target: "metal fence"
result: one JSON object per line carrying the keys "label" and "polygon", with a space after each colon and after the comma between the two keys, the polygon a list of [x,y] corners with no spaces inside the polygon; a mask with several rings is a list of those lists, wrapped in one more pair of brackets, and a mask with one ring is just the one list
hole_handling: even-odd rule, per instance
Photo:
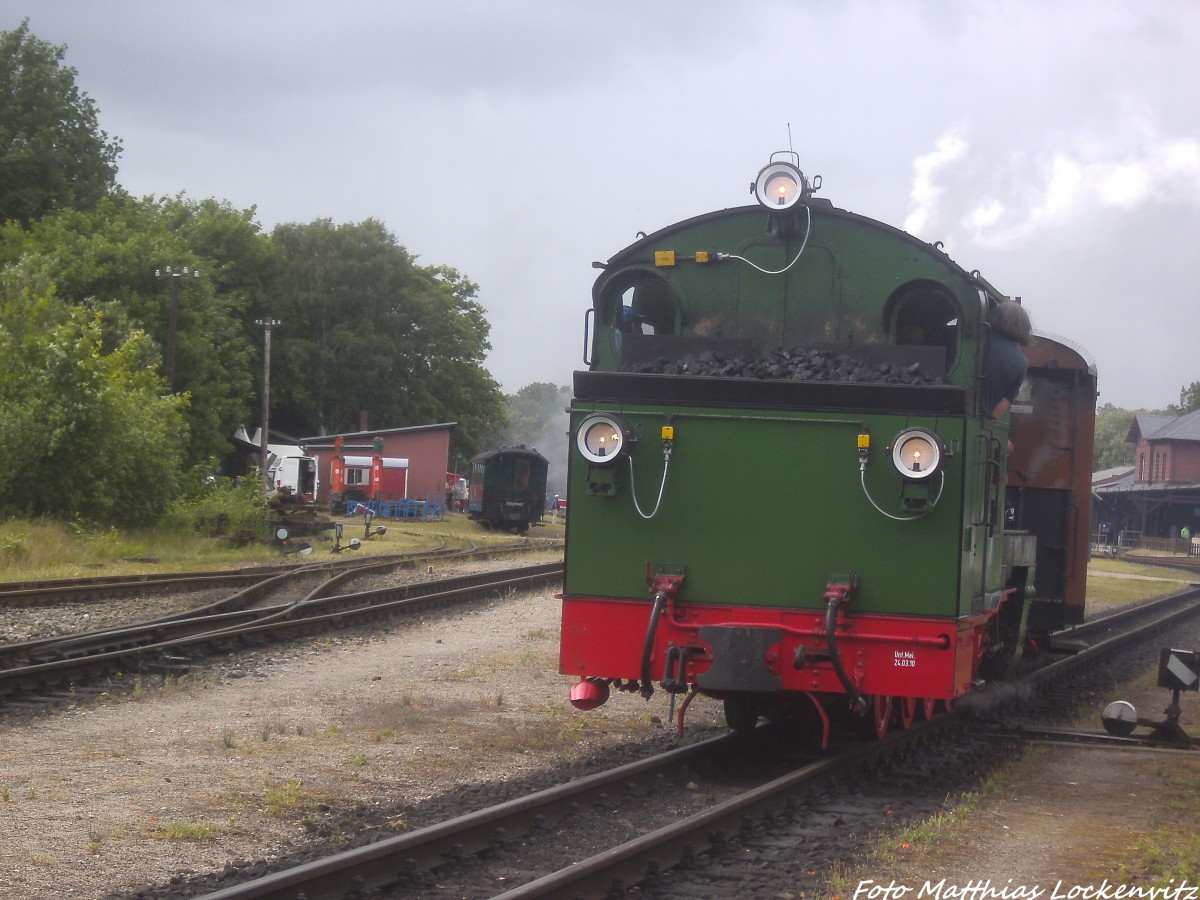
{"label": "metal fence", "polygon": [[1156,555],[1200,556],[1200,536],[1189,539],[1144,537],[1140,532],[1125,530],[1115,537],[1108,533],[1094,532],[1090,535],[1092,556],[1113,556],[1133,550],[1147,551]]}

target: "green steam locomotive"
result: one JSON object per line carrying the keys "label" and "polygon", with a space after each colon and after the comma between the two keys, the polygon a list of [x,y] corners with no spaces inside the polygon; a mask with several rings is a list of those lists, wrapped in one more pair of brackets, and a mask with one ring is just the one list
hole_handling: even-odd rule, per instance
{"label": "green steam locomotive", "polygon": [[[700,215],[641,238],[599,267],[588,317],[586,371],[576,371],[570,417],[569,494],[559,671],[578,677],[571,703],[588,710],[606,701],[612,689],[651,695],[656,686],[684,697],[678,722],[697,693],[722,699],[730,727],[748,729],[760,718],[795,713],[813,717],[828,741],[831,717],[850,712],[878,737],[963,696],[1081,617],[1096,369],[1084,355],[1063,342],[1035,335],[1026,351],[1030,369],[1010,411],[993,420],[989,395],[989,312],[1010,298],[952,261],[942,248],[813,196],[822,183],[803,174],[794,153],[775,154],[751,187],[759,203]],[[1010,472],[1010,438],[1022,467]]]}

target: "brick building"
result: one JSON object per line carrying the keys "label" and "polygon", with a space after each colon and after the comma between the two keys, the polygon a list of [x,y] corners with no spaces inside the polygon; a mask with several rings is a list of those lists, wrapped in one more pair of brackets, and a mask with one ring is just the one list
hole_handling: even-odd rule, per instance
{"label": "brick building", "polygon": [[1138,414],[1131,424],[1125,441],[1136,446],[1133,466],[1123,473],[1097,473],[1093,478],[1093,492],[1100,505],[1101,524],[1107,520],[1114,533],[1121,531],[1151,538],[1176,538],[1184,525],[1195,535],[1200,524],[1200,409],[1184,415]]}
{"label": "brick building", "polygon": [[318,460],[319,486],[317,502],[324,504],[329,501],[335,443],[340,438],[347,471],[347,492],[361,492],[364,500],[368,495],[368,485],[363,482],[360,489],[361,470],[370,468],[369,460],[374,454],[377,440],[387,465],[404,471],[389,473],[385,500],[411,499],[423,500],[429,497],[444,497],[448,467],[450,434],[456,423],[450,422],[400,428],[369,430],[301,438],[298,444]]}

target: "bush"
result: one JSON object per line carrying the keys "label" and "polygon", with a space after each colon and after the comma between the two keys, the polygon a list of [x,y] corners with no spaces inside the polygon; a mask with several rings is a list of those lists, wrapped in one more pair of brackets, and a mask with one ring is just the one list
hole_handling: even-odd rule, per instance
{"label": "bush", "polygon": [[30,555],[30,535],[26,532],[17,532],[0,536],[0,553],[6,565],[21,563],[28,559]]}
{"label": "bush", "polygon": [[0,270],[0,450],[0,514],[130,528],[150,526],[160,519],[177,493],[176,474],[182,465],[187,439],[183,418],[187,397],[171,394],[153,369],[157,351],[149,337],[109,309],[60,303],[35,259]]}
{"label": "bush", "polygon": [[184,497],[174,503],[168,517],[169,526],[194,533],[199,536],[218,538],[236,547],[270,538],[270,517],[267,499],[263,491],[261,482],[253,473],[241,479],[215,478],[211,476],[201,478],[193,477]]}

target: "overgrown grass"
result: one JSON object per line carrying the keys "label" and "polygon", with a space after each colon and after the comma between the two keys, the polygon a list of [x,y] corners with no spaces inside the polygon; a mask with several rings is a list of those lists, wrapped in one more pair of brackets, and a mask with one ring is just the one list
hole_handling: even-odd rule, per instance
{"label": "overgrown grass", "polygon": [[283,785],[267,789],[263,796],[263,810],[267,815],[279,817],[287,816],[294,811],[301,810],[309,811],[317,808],[321,799],[304,787],[300,781],[290,780]]}
{"label": "overgrown grass", "polygon": [[1094,559],[1088,563],[1087,594],[1087,607],[1092,613],[1101,612],[1179,590],[1191,576],[1185,571],[1159,566],[1146,565],[1124,560]]}
{"label": "overgrown grass", "polygon": [[1144,577],[1157,578],[1169,581],[1185,581],[1192,580],[1192,576],[1185,570],[1163,566],[1140,563],[1132,559],[1116,559],[1094,558],[1088,562],[1088,574],[1095,573],[1099,574],[1112,573],[1126,575],[1138,575]]}
{"label": "overgrown grass", "polygon": [[231,567],[261,563],[278,558],[278,551],[266,543],[234,548],[214,538],[203,538],[166,527],[145,532],[89,531],[46,520],[10,520],[0,524],[0,581],[20,581],[192,570]]}
{"label": "overgrown grass", "polygon": [[[142,531],[94,530],[51,521],[11,519],[0,523],[0,581],[24,581],[233,568],[277,562],[282,558],[280,548],[268,539],[236,546],[221,536],[200,536],[180,522]],[[382,521],[387,527],[387,534],[364,541],[356,556],[379,555],[428,549],[439,545],[501,547],[514,543],[514,537],[488,531],[460,514],[437,521]],[[314,545],[310,561],[331,554],[335,538],[331,529],[317,536],[300,538]],[[364,522],[361,518],[334,517],[344,525],[343,545],[352,537],[362,538]],[[532,533],[537,537],[554,536],[539,528]]]}
{"label": "overgrown grass", "polygon": [[210,822],[166,822],[153,824],[150,836],[157,838],[172,841],[201,842],[214,839],[221,830],[221,826]]}

